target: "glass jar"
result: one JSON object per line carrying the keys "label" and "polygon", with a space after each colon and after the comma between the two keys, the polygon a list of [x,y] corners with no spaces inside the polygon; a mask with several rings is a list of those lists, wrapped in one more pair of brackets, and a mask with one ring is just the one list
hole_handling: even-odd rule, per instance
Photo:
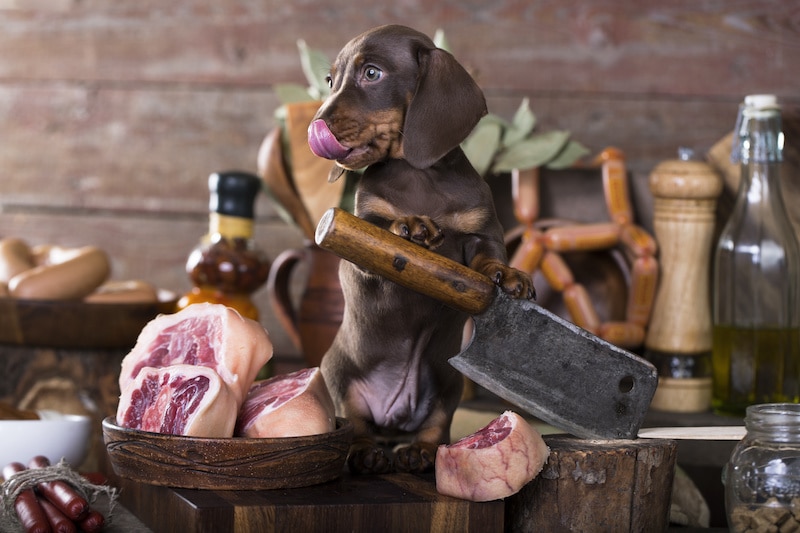
{"label": "glass jar", "polygon": [[733,160],[741,163],[741,181],[732,213],[720,236],[716,250],[714,280],[712,355],[713,379],[712,405],[717,413],[743,416],[746,406],[764,403],[800,401],[800,276],[800,249],[782,198],[780,179],[783,142],[780,109],[773,95],[747,96],[740,109],[734,141]]}
{"label": "glass jar", "polygon": [[252,302],[251,295],[265,283],[269,274],[270,262],[265,253],[258,248],[253,238],[254,216],[254,203],[262,183],[257,176],[242,172],[232,171],[212,174],[208,182],[210,194],[209,231],[190,254],[186,264],[186,271],[194,287],[179,300],[177,308],[182,309],[194,303],[206,302],[223,304],[235,309],[243,316],[255,320],[259,319],[258,307]]}
{"label": "glass jar", "polygon": [[734,532],[777,531],[800,531],[800,405],[783,403],[753,405],[747,407],[745,421],[746,435],[734,448],[729,461],[722,472],[729,529]]}

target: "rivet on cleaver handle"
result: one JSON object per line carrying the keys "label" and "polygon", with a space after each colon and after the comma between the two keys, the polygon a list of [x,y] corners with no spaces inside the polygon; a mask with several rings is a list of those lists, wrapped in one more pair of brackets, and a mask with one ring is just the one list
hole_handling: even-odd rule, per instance
{"label": "rivet on cleaver handle", "polygon": [[486,277],[466,267],[416,245],[344,211],[334,208],[326,212],[318,224],[315,239],[318,245],[359,266],[473,315],[474,335],[468,347],[449,360],[450,364],[475,382],[541,420],[579,437],[605,439],[635,439],[657,387],[657,371],[650,363],[601,339],[529,301],[510,299]]}

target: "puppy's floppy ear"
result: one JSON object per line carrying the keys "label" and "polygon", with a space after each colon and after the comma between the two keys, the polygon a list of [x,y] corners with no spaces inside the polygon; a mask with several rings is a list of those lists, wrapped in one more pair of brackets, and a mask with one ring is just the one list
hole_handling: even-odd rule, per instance
{"label": "puppy's floppy ear", "polygon": [[417,88],[407,111],[404,125],[403,138],[404,158],[415,168],[428,168],[463,141],[487,112],[486,102],[483,93],[467,71],[459,64],[451,54],[438,48],[420,50],[419,55],[420,72]]}

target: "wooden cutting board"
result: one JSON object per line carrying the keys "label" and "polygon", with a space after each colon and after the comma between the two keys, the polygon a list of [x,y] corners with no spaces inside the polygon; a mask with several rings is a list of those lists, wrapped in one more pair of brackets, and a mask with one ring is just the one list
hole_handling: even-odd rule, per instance
{"label": "wooden cutting board", "polygon": [[331,482],[301,489],[258,491],[220,491],[176,489],[148,485],[121,479],[113,480],[121,489],[120,502],[155,532],[261,532],[284,531],[292,533],[319,531],[331,532],[384,531],[416,533],[425,532],[466,532],[487,533],[504,531],[504,502],[474,503],[437,494],[433,475],[394,474],[379,476],[344,476]]}
{"label": "wooden cutting board", "polygon": [[393,474],[381,476],[344,476],[331,482],[301,489],[262,491],[213,491],[163,488],[113,478],[114,484],[122,488],[121,503],[155,532],[263,532],[284,531],[288,533],[311,532],[429,532],[572,531],[583,533],[665,531],[669,523],[670,501],[677,449],[676,441],[660,439],[615,440],[586,440],[564,435],[548,435],[543,438],[550,449],[550,456],[542,472],[519,492],[503,501],[478,503],[447,497],[436,493],[434,475]]}

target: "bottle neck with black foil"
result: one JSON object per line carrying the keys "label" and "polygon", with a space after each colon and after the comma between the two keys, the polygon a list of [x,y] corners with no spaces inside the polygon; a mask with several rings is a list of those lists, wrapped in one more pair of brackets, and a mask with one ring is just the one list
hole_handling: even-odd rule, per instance
{"label": "bottle neck with black foil", "polygon": [[270,261],[253,240],[254,228],[254,204],[261,185],[260,178],[246,172],[230,171],[212,174],[208,182],[210,195],[209,210],[209,231],[190,254],[186,264],[186,271],[194,286],[178,303],[179,309],[198,302],[220,303],[236,309],[241,315],[256,320],[260,317],[257,308],[250,295],[264,284],[269,274]]}

